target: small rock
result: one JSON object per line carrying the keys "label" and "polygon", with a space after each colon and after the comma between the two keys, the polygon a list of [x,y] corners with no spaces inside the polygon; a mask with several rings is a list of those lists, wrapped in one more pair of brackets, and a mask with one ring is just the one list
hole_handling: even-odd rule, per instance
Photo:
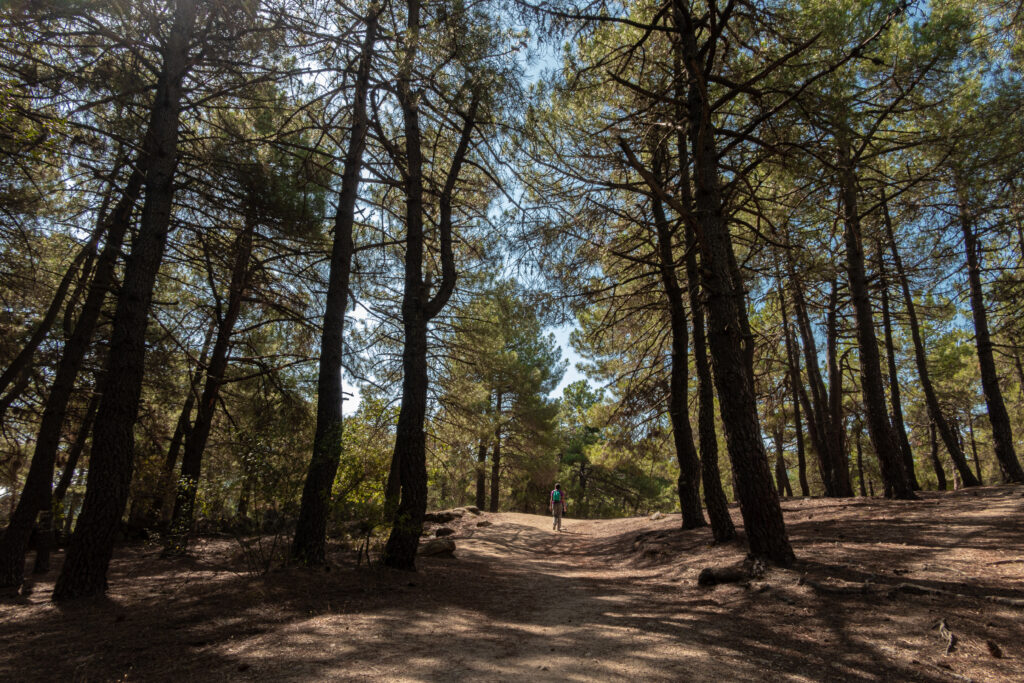
{"label": "small rock", "polygon": [[991,655],[996,658],[1003,658],[1003,653],[999,645],[992,640],[986,640],[985,643],[988,650]]}
{"label": "small rock", "polygon": [[476,526],[479,527],[488,527],[493,526],[492,522],[487,520],[484,520],[477,522]]}
{"label": "small rock", "polygon": [[435,537],[443,537],[452,535],[456,532],[449,527],[440,527],[435,530]]}
{"label": "small rock", "polygon": [[658,520],[662,519],[664,516],[660,511],[652,514],[650,517],[651,520]]}
{"label": "small rock", "polygon": [[448,538],[436,538],[428,541],[420,546],[418,553],[425,556],[451,556],[454,552],[456,545],[454,541]]}
{"label": "small rock", "polygon": [[474,515],[480,515],[481,511],[478,507],[474,506],[466,506],[463,508],[467,512]]}

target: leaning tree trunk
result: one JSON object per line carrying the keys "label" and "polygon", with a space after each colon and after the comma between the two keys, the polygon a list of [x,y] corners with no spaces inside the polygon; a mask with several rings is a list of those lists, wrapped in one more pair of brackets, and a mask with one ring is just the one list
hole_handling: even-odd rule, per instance
{"label": "leaning tree trunk", "polygon": [[705,331],[703,303],[701,299],[700,271],[697,259],[695,231],[688,227],[687,232],[686,266],[693,335],[694,361],[697,378],[698,408],[698,433],[704,498],[715,541],[721,543],[735,539],[736,531],[728,507],[728,500],[723,489],[718,459],[718,443],[714,412],[714,386],[711,368],[707,354],[707,342]]}
{"label": "leaning tree trunk", "polygon": [[138,412],[145,361],[145,337],[152,294],[168,236],[174,193],[183,79],[190,65],[189,49],[196,11],[195,0],[177,0],[172,27],[163,51],[164,55],[144,147],[146,174],[146,193],[139,229],[132,246],[114,316],[109,352],[110,356],[93,433],[93,446],[84,504],[53,595],[54,600],[66,600],[105,592],[107,585],[106,575],[117,531],[127,502],[134,458],[134,428]]}
{"label": "leaning tree trunk", "polygon": [[[678,488],[683,529],[699,528],[707,525],[703,515],[700,499],[700,459],[694,441],[688,413],[688,332],[683,296],[678,282],[672,234],[662,203],[656,197],[651,199],[658,247],[660,275],[665,292],[671,334],[670,381],[668,409],[673,431],[674,444],[679,465]],[[655,162],[655,173],[660,175],[659,162]]]}
{"label": "leaning tree trunk", "polygon": [[734,487],[739,500],[751,554],[768,558],[782,566],[790,566],[795,558],[786,533],[778,496],[773,486],[759,421],[754,386],[744,337],[746,297],[733,273],[733,248],[721,194],[717,151],[709,101],[703,94],[709,81],[701,66],[704,60],[697,45],[697,26],[684,2],[675,0],[673,15],[690,81],[687,104],[688,122],[694,171],[694,202],[699,251],[703,270],[702,284],[707,295],[708,337],[720,407],[733,474]]}
{"label": "leaning tree trunk", "polygon": [[887,494],[897,499],[913,499],[915,496],[900,462],[898,439],[888,417],[879,353],[867,283],[860,217],[857,200],[857,185],[848,141],[841,135],[838,141],[840,187],[846,249],[846,262],[850,293],[855,315],[860,364],[861,387],[870,438],[878,458]]}
{"label": "leaning tree trunk", "polygon": [[343,410],[343,390],[342,386],[344,318],[348,300],[352,256],[354,252],[353,231],[365,142],[368,127],[367,104],[379,6],[373,5],[366,20],[366,30],[356,78],[353,106],[353,123],[345,159],[338,205],[321,342],[317,403],[317,422],[314,436],[313,451],[306,478],[291,553],[294,558],[305,565],[318,565],[324,563],[327,522],[331,492],[342,452]]}
{"label": "leaning tree trunk", "polygon": [[43,574],[49,571],[50,565],[49,559],[56,535],[55,523],[59,517],[58,513],[88,437],[99,402],[99,395],[93,393],[90,399],[75,438],[68,451],[67,459],[57,486],[51,495],[49,504],[39,514],[39,532],[36,539],[36,554],[33,571],[34,574]]}
{"label": "leaning tree trunk", "polygon": [[893,426],[899,439],[900,456],[906,475],[913,490],[917,491],[921,488],[917,480],[912,450],[907,436],[902,406],[897,364],[896,363],[889,300],[888,283],[881,244],[877,245],[880,284],[879,282],[884,338],[887,358]]}
{"label": "leaning tree trunk", "polygon": [[424,164],[421,146],[418,94],[413,91],[412,77],[417,55],[417,40],[420,30],[420,0],[407,0],[407,45],[398,70],[397,87],[405,134],[406,245],[403,296],[401,311],[404,336],[402,397],[392,461],[399,497],[394,513],[392,529],[383,552],[384,565],[413,571],[427,503],[427,482],[424,428],[428,385],[427,360],[427,325],[446,305],[455,286],[456,274],[452,238],[452,210],[454,189],[467,154],[479,104],[478,95],[474,90],[449,170],[436,204],[439,213],[436,227],[441,253],[441,282],[435,295],[430,298],[429,283],[423,280],[424,245]]}
{"label": "leaning tree trunk", "polygon": [[256,219],[254,215],[246,215],[244,228],[235,241],[231,277],[228,289],[227,306],[223,309],[205,378],[205,384],[198,404],[196,417],[186,436],[170,531],[164,552],[164,556],[181,555],[187,551],[189,537],[194,521],[194,509],[203,456],[215,414],[218,399],[228,364],[228,353],[237,320],[240,314],[242,301],[247,288],[250,271],[249,264],[252,254]]}
{"label": "leaning tree trunk", "polygon": [[[908,278],[896,242],[887,200],[883,197],[882,205],[884,224],[895,269],[900,282],[914,349],[915,362],[922,391],[932,426],[940,435],[954,465],[966,486],[975,486],[979,484],[971,472],[954,432],[941,407],[930,376],[926,351],[921,333],[915,305],[911,292]],[[945,483],[944,474],[941,481]]]}
{"label": "leaning tree trunk", "polygon": [[[95,252],[99,242],[107,227],[105,216],[101,215],[94,230],[87,243],[81,248],[67,268],[42,319],[33,331],[29,338],[7,368],[0,375],[0,395],[7,393],[3,404],[5,408],[10,405],[20,392],[7,392],[12,385],[18,386],[17,380],[30,371],[33,357],[39,346],[49,333],[55,323],[72,284],[77,277],[84,277],[87,269],[83,266],[91,262],[91,257]],[[0,425],[4,421],[4,410],[0,415]]]}
{"label": "leaning tree trunk", "polygon": [[29,472],[17,507],[12,515],[6,532],[0,542],[0,587],[21,585],[26,549],[37,513],[51,506],[50,496],[54,467],[68,407],[74,392],[75,383],[91,343],[102,311],[104,299],[114,283],[116,266],[130,222],[131,214],[141,188],[142,174],[137,168],[130,176],[123,195],[111,213],[104,218],[106,241],[99,257],[86,298],[71,336],[65,344],[46,401],[38,431]]}
{"label": "leaning tree trunk", "polygon": [[[957,191],[959,196],[959,218],[964,240],[971,305],[975,331],[976,347],[984,393],[992,431],[994,451],[1008,481],[1024,484],[1024,472],[1015,452],[1011,425],[998,380],[981,279],[981,258],[976,232],[961,182],[957,179]],[[968,480],[964,477],[965,486]]]}

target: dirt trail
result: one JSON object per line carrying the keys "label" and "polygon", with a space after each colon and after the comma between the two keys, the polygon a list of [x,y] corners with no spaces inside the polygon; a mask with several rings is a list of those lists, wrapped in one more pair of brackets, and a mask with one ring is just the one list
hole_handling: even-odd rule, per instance
{"label": "dirt trail", "polygon": [[[737,562],[743,554],[740,544],[712,545],[708,530],[679,531],[679,516],[599,521],[565,520],[565,533],[551,532],[550,518],[510,513],[466,517],[455,524],[456,558],[424,558],[416,574],[350,567],[351,551],[339,551],[334,572],[288,569],[257,578],[246,573],[234,541],[206,541],[191,559],[166,563],[149,547],[123,548],[112,567],[111,591],[104,600],[57,608],[46,601],[53,583],[42,579],[29,595],[0,603],[0,680],[429,680],[446,681],[549,680],[1024,681],[1024,609],[986,602],[984,594],[1024,598],[1024,498],[1020,487],[993,487],[974,492],[926,494],[917,503],[869,499],[785,501],[786,524],[801,562],[794,570],[774,570],[751,584],[700,588],[694,580],[702,567]],[[975,597],[892,594],[884,590],[905,581]],[[803,574],[820,584],[854,588],[869,580],[867,593],[823,594],[798,581]],[[943,618],[959,640],[950,654],[934,625]]]}

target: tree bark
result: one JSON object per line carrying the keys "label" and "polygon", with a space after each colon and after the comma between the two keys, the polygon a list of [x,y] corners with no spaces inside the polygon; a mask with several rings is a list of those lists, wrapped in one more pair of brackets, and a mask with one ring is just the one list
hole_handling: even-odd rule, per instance
{"label": "tree bark", "polygon": [[804,405],[812,446],[818,457],[819,469],[826,497],[837,497],[841,495],[836,487],[834,472],[834,463],[836,458],[832,455],[830,434],[832,430],[828,411],[826,407],[828,397],[818,364],[818,356],[817,347],[807,311],[800,280],[794,274],[790,264],[790,277],[798,329],[802,339],[810,391],[810,395],[804,390],[801,382],[801,400]]}
{"label": "tree bark", "polygon": [[915,496],[899,459],[899,443],[888,416],[877,341],[867,282],[860,217],[858,207],[857,184],[848,141],[840,134],[837,141],[839,160],[839,179],[844,225],[844,237],[846,245],[846,262],[850,293],[855,316],[859,351],[861,386],[870,437],[879,461],[887,495],[899,499],[913,499]]}
{"label": "tree bark", "polygon": [[[1008,480],[1017,483],[1024,483],[1024,472],[1015,452],[1011,424],[998,380],[998,372],[996,368],[981,279],[981,257],[976,233],[962,181],[955,179],[958,198],[959,220],[963,235],[972,312],[975,330],[976,349],[980,368],[981,379],[991,426],[995,454]],[[964,477],[965,485],[968,478]]]}
{"label": "tree bark", "polygon": [[930,376],[926,351],[921,333],[915,305],[911,292],[908,278],[897,245],[887,201],[883,196],[882,206],[883,220],[895,269],[900,282],[914,349],[915,361],[922,390],[931,423],[941,437],[953,463],[966,486],[977,486],[978,482],[971,472],[949,421],[942,410]]}
{"label": "tree bark", "polygon": [[838,356],[838,302],[839,296],[837,279],[832,279],[826,321],[827,359],[829,378],[828,399],[829,431],[827,435],[832,462],[833,489],[839,497],[852,497],[853,493],[848,459],[846,453],[845,434],[842,399],[843,395],[843,377]]}
{"label": "tree bark", "polygon": [[917,491],[921,489],[916,477],[914,460],[905,425],[902,406],[898,372],[895,355],[889,299],[888,282],[881,243],[877,247],[879,283],[884,337],[887,359],[890,393],[890,403],[892,410],[892,423],[899,441],[900,457],[908,480],[913,490]]}
{"label": "tree bark", "polygon": [[773,432],[773,438],[776,448],[775,473],[778,494],[781,498],[784,495],[791,498],[793,495],[791,486],[788,476],[784,453],[784,434],[781,428],[776,428]]}
{"label": "tree bark", "polygon": [[496,391],[496,398],[495,411],[497,424],[493,437],[490,486],[490,503],[489,512],[498,512],[500,493],[501,442],[501,423],[503,400],[503,395],[501,390]]}
{"label": "tree bark", "polygon": [[190,66],[189,52],[196,11],[195,0],[177,0],[172,24],[163,52],[164,56],[143,151],[146,162],[146,193],[138,234],[134,240],[114,316],[108,368],[103,380],[102,398],[96,418],[85,501],[52,598],[57,601],[89,596],[106,591],[106,576],[116,533],[127,501],[134,459],[134,427],[138,412],[145,358],[145,335],[154,285],[166,246],[174,194],[183,79]]}
{"label": "tree bark", "polygon": [[366,19],[366,30],[356,78],[353,107],[353,123],[345,159],[338,204],[322,335],[318,381],[317,420],[312,455],[305,482],[291,553],[299,562],[309,566],[322,564],[325,559],[326,530],[331,492],[342,452],[343,412],[343,391],[342,387],[344,319],[348,303],[352,256],[354,252],[353,231],[366,136],[368,128],[367,103],[379,8],[373,4]]}
{"label": "tree bark", "polygon": [[937,430],[934,422],[929,423],[930,444],[931,448],[930,453],[933,466],[937,480],[937,489],[943,491],[947,490],[947,482],[941,462],[938,455],[938,449]]}
{"label": "tree bark", "polygon": [[[48,308],[25,344],[6,369],[0,375],[0,395],[5,394],[12,385],[16,385],[17,380],[31,370],[32,359],[39,346],[49,333],[57,319],[71,285],[83,269],[83,264],[90,260],[108,226],[105,215],[101,215],[89,240],[79,251],[69,265],[56,290]],[[7,393],[3,403],[4,407],[9,406],[20,392]],[[0,423],[3,422],[5,411],[0,411]]]}
{"label": "tree bark", "polygon": [[861,497],[867,497],[867,491],[865,485],[865,480],[863,464],[862,433],[862,426],[858,423],[855,435],[856,456],[859,479],[859,488]]}
{"label": "tree bark", "polygon": [[160,481],[153,503],[152,518],[157,520],[162,533],[166,533],[170,531],[176,494],[176,486],[174,475],[182,447],[191,429],[192,423],[192,412],[207,366],[210,349],[213,342],[217,324],[217,320],[211,320],[206,332],[197,365],[192,375],[188,392],[177,421],[176,426],[163,463]]}
{"label": "tree bark", "polygon": [[980,485],[984,485],[980,467],[980,461],[978,454],[974,429],[973,424],[974,420],[974,416],[968,413],[968,430],[976,477]]}
{"label": "tree bark", "polygon": [[[703,515],[700,499],[700,459],[694,441],[688,413],[688,333],[685,307],[682,292],[678,282],[672,232],[660,200],[653,196],[651,200],[658,248],[660,276],[665,292],[671,334],[670,381],[668,409],[673,431],[673,438],[680,472],[677,481],[683,529],[699,528],[707,525]],[[655,162],[655,174],[660,176],[660,164]],[[656,159],[663,155],[655,154]]]}
{"label": "tree bark", "polygon": [[143,175],[137,168],[130,176],[124,193],[112,212],[103,219],[106,240],[72,335],[65,344],[46,401],[38,432],[28,475],[21,495],[0,544],[0,587],[18,586],[22,583],[25,554],[37,513],[51,506],[50,496],[55,463],[68,407],[74,392],[75,383],[92,341],[106,295],[114,283],[116,267],[124,237],[129,228],[132,211],[141,189]]}
{"label": "tree bark", "polygon": [[787,310],[785,291],[780,282],[779,293],[780,311],[783,327],[794,421],[794,427],[798,459],[798,478],[802,497],[809,497],[810,491],[806,471],[806,460],[801,413],[800,390],[802,386],[802,381],[799,358],[799,352],[795,347]]}
{"label": "tree bark", "polygon": [[442,277],[436,293],[430,298],[430,285],[423,278],[424,239],[423,160],[418,106],[420,94],[412,89],[413,69],[417,56],[420,27],[420,0],[407,0],[406,48],[399,67],[397,87],[405,134],[406,243],[404,285],[401,313],[404,333],[402,399],[397,426],[393,463],[400,495],[394,514],[393,526],[383,552],[384,564],[393,568],[413,570],[427,502],[427,482],[424,428],[428,385],[427,362],[427,325],[445,306],[455,286],[456,273],[452,239],[452,210],[454,189],[467,154],[479,104],[477,93],[473,93],[450,167],[437,203],[438,209],[437,232],[440,244]]}
{"label": "tree bark", "polygon": [[694,362],[697,378],[698,408],[698,434],[700,451],[701,471],[705,502],[715,541],[720,543],[730,541],[736,537],[736,531],[728,507],[728,500],[723,489],[718,459],[718,442],[715,422],[714,387],[711,368],[708,357],[704,318],[704,305],[701,299],[700,271],[697,258],[696,233],[691,227],[687,227],[686,267],[693,334]]}
{"label": "tree bark", "polygon": [[763,556],[782,566],[790,566],[795,558],[787,536],[778,497],[773,485],[759,423],[753,379],[744,340],[745,295],[734,277],[732,243],[719,185],[719,167],[709,101],[702,94],[708,82],[702,67],[703,59],[697,43],[698,28],[684,2],[674,0],[673,14],[690,79],[687,110],[694,171],[696,231],[703,272],[702,283],[707,295],[708,335],[720,408],[733,472],[734,489],[739,500],[751,554]]}
{"label": "tree bark", "polygon": [[204,387],[199,402],[195,420],[186,434],[171,526],[164,552],[165,556],[185,554],[189,539],[194,520],[194,509],[203,456],[215,414],[218,399],[228,365],[228,355],[235,326],[241,311],[242,300],[248,286],[250,270],[249,266],[257,221],[255,215],[246,215],[244,227],[235,239],[231,277],[227,294],[227,305],[222,311],[218,305],[219,322],[209,364],[206,370]]}

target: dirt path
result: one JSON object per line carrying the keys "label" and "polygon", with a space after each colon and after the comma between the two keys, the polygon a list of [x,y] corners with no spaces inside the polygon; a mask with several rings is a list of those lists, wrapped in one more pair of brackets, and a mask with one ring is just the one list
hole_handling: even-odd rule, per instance
{"label": "dirt path", "polygon": [[[234,541],[207,541],[192,560],[160,561],[152,547],[125,548],[113,564],[109,597],[60,609],[46,602],[52,584],[41,580],[29,595],[0,603],[0,680],[435,680],[440,681],[555,680],[1024,681],[1024,609],[990,603],[983,595],[1024,598],[1024,492],[1018,487],[994,487],[975,492],[927,494],[917,503],[870,500],[791,500],[784,503],[788,528],[801,562],[794,570],[775,570],[751,584],[700,588],[695,580],[700,568],[741,560],[740,545],[712,546],[708,530],[678,531],[679,518],[592,521],[566,520],[564,534],[551,532],[549,518],[509,513],[465,518],[456,524],[456,558],[423,560],[416,574],[340,566],[331,572],[289,569],[258,577],[246,573]],[[890,589],[905,582],[972,596],[908,595]],[[934,625],[943,618],[959,640],[950,654]],[[799,581],[802,575],[847,593],[822,593]],[[348,550],[337,556],[340,564],[352,560]]]}

